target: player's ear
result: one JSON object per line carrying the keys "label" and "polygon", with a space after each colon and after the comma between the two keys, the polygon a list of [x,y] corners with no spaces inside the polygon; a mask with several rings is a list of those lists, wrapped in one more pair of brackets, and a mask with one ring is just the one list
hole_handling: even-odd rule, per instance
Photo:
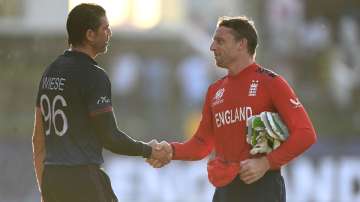
{"label": "player's ear", "polygon": [[95,40],[96,34],[94,30],[90,29],[89,28],[86,32],[86,36],[85,34],[86,38],[86,40],[91,41],[89,42],[94,42]]}
{"label": "player's ear", "polygon": [[247,48],[247,39],[246,38],[242,38],[237,41],[238,49],[239,50],[243,50]]}

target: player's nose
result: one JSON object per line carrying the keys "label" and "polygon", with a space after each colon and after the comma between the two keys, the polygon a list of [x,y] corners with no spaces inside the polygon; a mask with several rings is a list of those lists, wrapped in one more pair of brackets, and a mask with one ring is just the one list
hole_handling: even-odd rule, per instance
{"label": "player's nose", "polygon": [[210,46],[210,51],[215,51],[215,43],[213,41]]}

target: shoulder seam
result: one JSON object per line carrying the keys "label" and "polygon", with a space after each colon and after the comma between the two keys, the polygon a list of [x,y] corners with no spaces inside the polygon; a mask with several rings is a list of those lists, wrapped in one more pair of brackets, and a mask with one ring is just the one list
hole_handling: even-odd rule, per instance
{"label": "shoulder seam", "polygon": [[259,66],[256,70],[257,73],[264,74],[273,78],[280,76],[275,72],[272,70]]}

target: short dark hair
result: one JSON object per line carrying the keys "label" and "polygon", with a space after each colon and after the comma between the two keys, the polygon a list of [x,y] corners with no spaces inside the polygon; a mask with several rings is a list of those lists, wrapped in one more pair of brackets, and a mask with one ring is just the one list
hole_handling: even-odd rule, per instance
{"label": "short dark hair", "polygon": [[67,22],[66,26],[68,35],[68,44],[74,46],[82,44],[85,38],[86,33],[89,28],[95,31],[98,29],[101,23],[100,18],[106,15],[105,9],[96,4],[82,3],[73,8],[68,15]]}
{"label": "short dark hair", "polygon": [[255,53],[256,48],[258,44],[258,40],[257,31],[255,27],[254,22],[245,16],[230,17],[228,16],[223,16],[218,19],[217,27],[223,26],[229,28],[233,29],[233,35],[237,41],[238,40],[245,38],[247,40],[248,46],[248,50],[251,55],[254,55]]}

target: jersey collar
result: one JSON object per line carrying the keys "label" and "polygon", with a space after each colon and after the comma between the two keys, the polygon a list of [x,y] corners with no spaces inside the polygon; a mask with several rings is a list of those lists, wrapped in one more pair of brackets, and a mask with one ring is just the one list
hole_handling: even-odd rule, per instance
{"label": "jersey collar", "polygon": [[230,79],[236,79],[242,77],[242,75],[246,75],[248,72],[252,72],[254,70],[258,67],[260,66],[258,64],[254,62],[254,63],[251,64],[246,67],[238,73],[235,75],[228,75],[226,76]]}
{"label": "jersey collar", "polygon": [[76,57],[84,61],[88,62],[92,64],[97,65],[97,62],[94,60],[88,55],[84,53],[79,51],[69,50],[65,50],[64,55],[65,56],[71,56]]}

